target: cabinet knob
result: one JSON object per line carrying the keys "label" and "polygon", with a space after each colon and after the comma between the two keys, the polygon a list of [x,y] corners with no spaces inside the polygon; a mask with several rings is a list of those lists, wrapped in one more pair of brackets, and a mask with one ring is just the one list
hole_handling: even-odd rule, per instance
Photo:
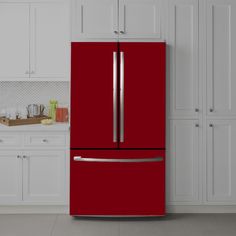
{"label": "cabinet knob", "polygon": [[124,31],[120,31],[121,35],[122,34],[126,33]]}
{"label": "cabinet knob", "polygon": [[209,127],[213,127],[213,124],[209,124]]}
{"label": "cabinet knob", "polygon": [[2,141],[4,140],[0,139],[0,143],[4,142]]}
{"label": "cabinet knob", "polygon": [[115,30],[114,33],[117,34],[118,34],[118,31]]}
{"label": "cabinet knob", "polygon": [[195,124],[195,127],[199,127],[199,124]]}
{"label": "cabinet knob", "polygon": [[23,155],[23,159],[26,159],[28,157],[25,155]]}
{"label": "cabinet knob", "polygon": [[17,155],[18,160],[20,158],[22,157],[19,155]]}
{"label": "cabinet knob", "polygon": [[212,112],[215,110],[212,108],[209,109],[211,113]]}
{"label": "cabinet knob", "polygon": [[197,108],[195,108],[195,112],[199,112],[199,109]]}
{"label": "cabinet knob", "polygon": [[45,143],[47,143],[49,141],[46,139],[41,140]]}

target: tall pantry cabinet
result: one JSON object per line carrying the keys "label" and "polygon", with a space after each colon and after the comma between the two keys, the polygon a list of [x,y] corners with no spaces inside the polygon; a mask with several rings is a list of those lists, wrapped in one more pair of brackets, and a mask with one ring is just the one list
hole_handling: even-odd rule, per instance
{"label": "tall pantry cabinet", "polygon": [[169,129],[169,147],[168,180],[168,201],[170,205],[196,205],[200,204],[221,205],[230,205],[236,203],[236,175],[233,171],[236,167],[236,149],[234,143],[236,139],[236,50],[235,42],[236,38],[236,2],[232,0],[169,0],[168,11],[168,19],[167,42],[169,46],[169,56],[167,65],[169,65],[169,90],[170,96],[168,105]]}

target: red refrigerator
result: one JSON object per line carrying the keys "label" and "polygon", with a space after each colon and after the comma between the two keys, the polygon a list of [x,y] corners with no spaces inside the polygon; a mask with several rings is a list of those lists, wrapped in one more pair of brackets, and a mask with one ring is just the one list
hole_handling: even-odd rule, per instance
{"label": "red refrigerator", "polygon": [[165,215],[165,42],[140,43],[130,42],[118,43],[106,42],[72,42],[71,113],[71,151],[70,174],[70,214],[81,216],[160,216]]}

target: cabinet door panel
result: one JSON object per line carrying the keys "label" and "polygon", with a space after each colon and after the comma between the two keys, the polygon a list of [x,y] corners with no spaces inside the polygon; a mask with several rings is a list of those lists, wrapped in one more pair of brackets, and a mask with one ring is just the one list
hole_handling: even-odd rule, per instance
{"label": "cabinet door panel", "polygon": [[73,41],[80,41],[84,38],[111,39],[116,39],[118,34],[115,33],[116,30],[118,33],[118,0],[78,0],[74,2],[74,7],[73,14],[74,12],[73,25],[74,25],[73,30]]}
{"label": "cabinet door panel", "polygon": [[[120,138],[120,148],[165,148],[165,43],[120,43],[120,50],[123,54],[124,70],[123,68],[124,93],[119,96],[124,99],[120,104],[121,109],[120,114],[121,115],[120,122],[120,137],[123,129],[124,139]],[[122,130],[122,116],[124,119],[124,127]],[[122,103],[124,107],[122,110]]]}
{"label": "cabinet door panel", "polygon": [[198,0],[171,0],[169,4],[170,17],[169,24],[169,34],[168,34],[170,69],[170,116],[173,118],[177,117],[198,118],[198,110],[201,109],[199,102],[199,92],[198,85],[199,87],[198,68]]}
{"label": "cabinet door panel", "polygon": [[72,45],[72,62],[71,101],[71,148],[116,148],[118,144],[113,139],[114,132],[113,127],[114,110],[113,97],[113,60],[113,53],[117,51],[117,43],[90,43],[74,42]]}
{"label": "cabinet door panel", "polygon": [[65,158],[65,151],[49,151],[34,151],[24,152],[23,165],[23,197],[24,201],[29,202],[51,202],[51,204],[57,204],[64,203],[65,199],[66,192],[65,187],[65,173],[66,169]]}
{"label": "cabinet door panel", "polygon": [[17,157],[19,154],[19,152],[5,151],[1,151],[0,154],[0,204],[9,204],[16,203],[22,200],[22,159]]}
{"label": "cabinet door panel", "polygon": [[233,0],[208,0],[207,3],[207,107],[208,115],[215,116],[236,116],[236,68],[235,64],[236,58],[236,46],[234,42],[236,41],[236,2]]}
{"label": "cabinet door panel", "polygon": [[235,144],[236,136],[236,121],[230,120],[219,121],[213,120],[215,121],[208,121],[207,138],[207,200],[214,202],[232,202],[236,203],[236,188],[235,183],[236,175],[235,171],[236,165],[236,158],[235,160],[236,152],[236,148]]}
{"label": "cabinet door panel", "polygon": [[119,0],[119,28],[120,32],[119,37],[122,38],[161,38],[161,8],[160,10],[161,5],[160,0]]}
{"label": "cabinet door panel", "polygon": [[14,80],[20,80],[29,78],[29,4],[6,4],[0,3],[0,30],[1,34],[0,41],[0,63],[1,67],[0,72],[0,80],[7,80],[5,81]]}
{"label": "cabinet door panel", "polygon": [[50,78],[50,80],[68,80],[70,59],[69,58],[69,49],[70,45],[69,36],[69,10],[67,4],[57,3],[40,3],[36,4],[32,4],[30,8],[31,21],[30,50],[30,73],[31,71],[30,78],[39,78],[39,80]]}
{"label": "cabinet door panel", "polygon": [[199,129],[201,128],[195,126],[199,122],[196,120],[170,120],[170,159],[168,164],[169,172],[168,180],[169,198],[169,202],[195,202],[195,203],[199,201],[199,160]]}

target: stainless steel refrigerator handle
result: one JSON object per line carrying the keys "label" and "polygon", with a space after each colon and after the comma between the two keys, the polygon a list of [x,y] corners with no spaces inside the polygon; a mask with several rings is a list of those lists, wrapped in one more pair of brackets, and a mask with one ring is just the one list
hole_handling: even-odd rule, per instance
{"label": "stainless steel refrigerator handle", "polygon": [[117,142],[117,52],[113,52],[113,142]]}
{"label": "stainless steel refrigerator handle", "polygon": [[84,158],[81,156],[75,156],[74,159],[74,161],[83,162],[116,162],[127,163],[131,163],[148,162],[159,162],[163,161],[163,157],[146,158],[134,159],[112,159],[96,158]]}
{"label": "stainless steel refrigerator handle", "polygon": [[120,52],[120,142],[124,142],[124,52]]}

